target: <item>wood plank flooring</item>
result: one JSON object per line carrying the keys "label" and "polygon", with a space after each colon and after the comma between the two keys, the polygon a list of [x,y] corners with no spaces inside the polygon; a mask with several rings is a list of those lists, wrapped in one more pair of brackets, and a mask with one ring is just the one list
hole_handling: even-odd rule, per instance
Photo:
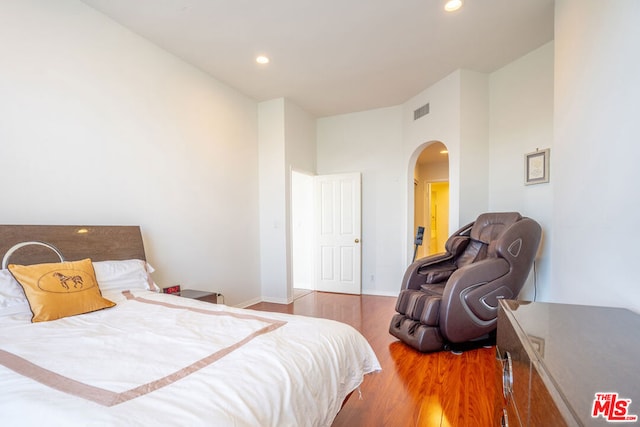
{"label": "wood plank flooring", "polygon": [[382,372],[367,375],[361,387],[349,397],[331,427],[412,427],[486,427],[499,425],[495,415],[496,397],[500,392],[495,362],[495,348],[483,348],[465,352],[461,355],[455,355],[450,352],[422,354],[405,345],[388,333],[389,322],[395,311],[395,298],[378,296],[336,294],[320,292],[313,292],[296,299],[291,305],[260,303],[247,308],[259,310],[280,312],[333,319],[349,324],[361,332],[367,339],[376,353],[382,367]]}

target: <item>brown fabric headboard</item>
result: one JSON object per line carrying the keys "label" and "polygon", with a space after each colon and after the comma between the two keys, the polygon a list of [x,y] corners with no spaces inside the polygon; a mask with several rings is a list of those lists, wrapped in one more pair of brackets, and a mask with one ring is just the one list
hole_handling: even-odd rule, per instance
{"label": "brown fabric headboard", "polygon": [[[22,242],[33,241],[48,243],[56,247],[68,262],[86,258],[90,258],[94,261],[134,259],[146,260],[140,226],[83,226],[61,225],[0,225],[0,260],[7,251],[15,245]],[[17,264],[31,264],[51,262],[58,262],[59,258],[52,249],[39,245],[28,245],[15,250],[10,259],[10,263]]]}

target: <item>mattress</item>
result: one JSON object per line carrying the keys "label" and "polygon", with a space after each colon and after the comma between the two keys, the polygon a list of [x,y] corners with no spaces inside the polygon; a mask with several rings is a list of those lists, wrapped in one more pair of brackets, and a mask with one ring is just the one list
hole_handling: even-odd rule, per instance
{"label": "mattress", "polygon": [[381,370],[376,355],[364,337],[351,326],[331,320],[241,309],[143,290],[128,291],[104,291],[103,296],[117,303],[116,307],[48,322],[30,323],[30,315],[23,313],[0,317],[0,409],[2,425],[36,426],[160,426],[164,425],[199,426],[330,426],[345,398],[362,383],[364,375]]}

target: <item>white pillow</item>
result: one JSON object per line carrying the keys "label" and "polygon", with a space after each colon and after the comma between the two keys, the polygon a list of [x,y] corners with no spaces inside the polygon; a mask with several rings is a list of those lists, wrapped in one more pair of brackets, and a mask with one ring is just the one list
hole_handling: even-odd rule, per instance
{"label": "white pillow", "polygon": [[23,312],[30,313],[28,301],[22,288],[14,278],[8,269],[0,269],[0,316],[10,315]]}
{"label": "white pillow", "polygon": [[101,290],[134,290],[139,289],[159,292],[160,288],[154,283],[150,275],[155,270],[149,264],[144,261],[136,259],[116,261],[103,261],[93,262],[97,282]]}

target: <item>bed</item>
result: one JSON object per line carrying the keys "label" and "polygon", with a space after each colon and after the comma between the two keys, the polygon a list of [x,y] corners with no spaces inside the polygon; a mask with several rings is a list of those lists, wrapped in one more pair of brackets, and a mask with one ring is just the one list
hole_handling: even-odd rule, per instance
{"label": "bed", "polygon": [[[366,374],[381,370],[375,354],[363,336],[348,325],[329,320],[235,308],[157,292],[146,260],[139,227],[101,226],[0,226],[0,253],[4,264],[0,272],[0,407],[2,425],[99,426],[137,425],[242,426],[330,426],[345,398],[359,386]],[[68,300],[45,298],[67,298],[71,295],[93,292],[113,306],[96,308],[84,313],[64,314]],[[48,281],[54,281],[63,292],[53,291]],[[34,286],[25,277],[37,276]],[[73,302],[72,311],[79,303]]]}

